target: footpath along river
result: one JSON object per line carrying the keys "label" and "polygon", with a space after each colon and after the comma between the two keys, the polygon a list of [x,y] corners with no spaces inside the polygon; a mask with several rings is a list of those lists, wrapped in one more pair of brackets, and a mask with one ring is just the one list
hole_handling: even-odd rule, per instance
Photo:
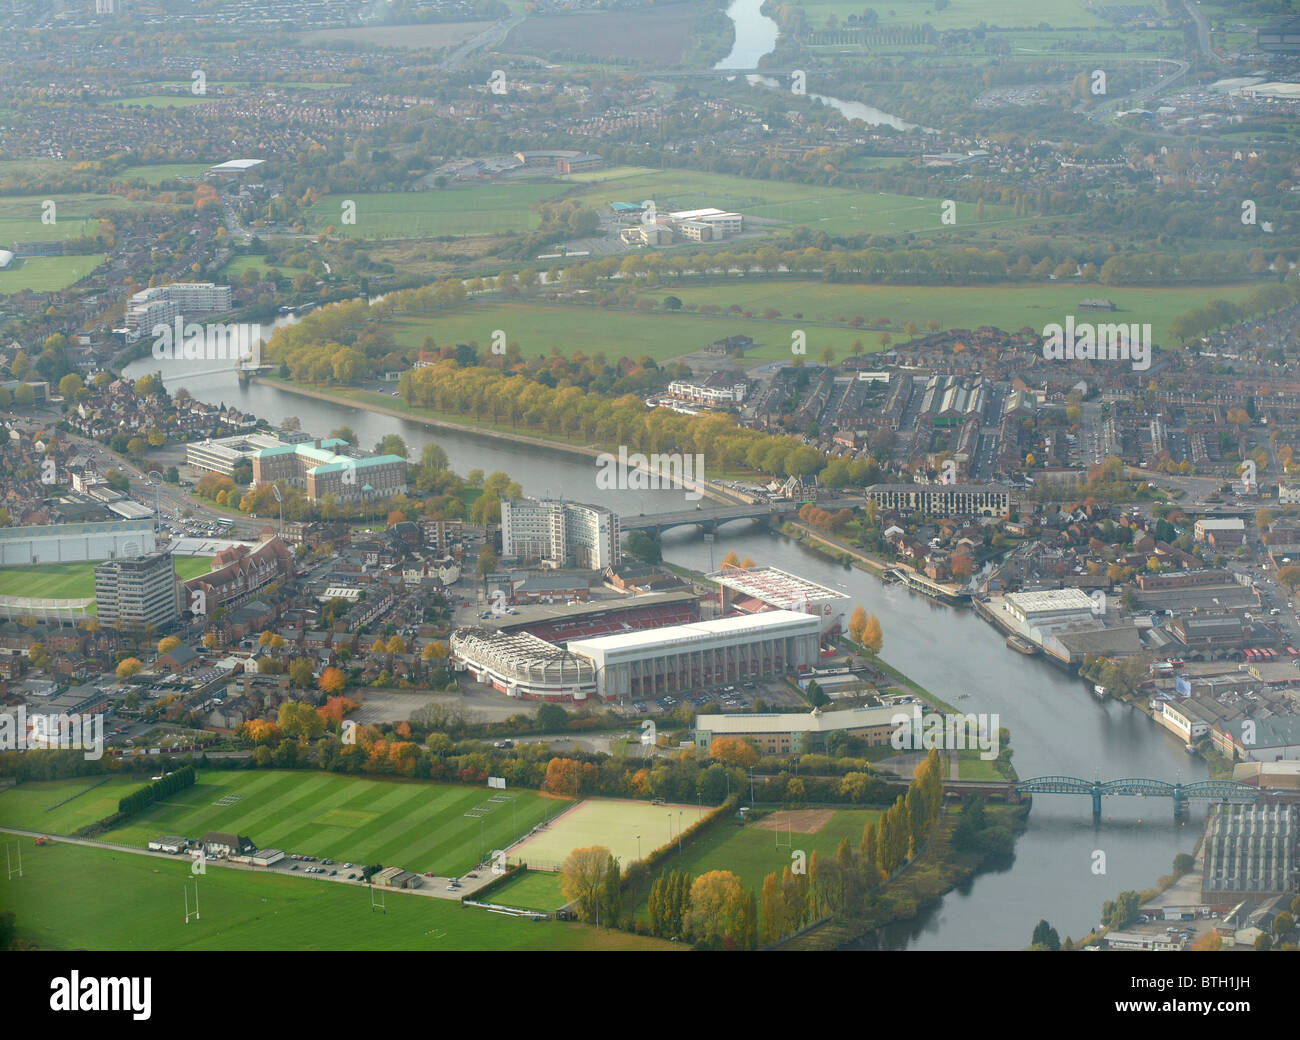
{"label": "footpath along river", "polygon": [[[944,607],[857,570],[848,570],[787,538],[742,522],[722,527],[711,550],[715,561],[731,550],[842,590],[881,619],[885,635],[883,659],[965,712],[996,713],[1011,733],[1015,767],[1022,778],[1051,774],[1106,778],[1141,777],[1189,781],[1207,776],[1203,762],[1185,754],[1181,744],[1141,714],[1112,702],[1098,702],[1083,684],[1038,659],[1025,658],[1005,648],[1001,636],[968,610]],[[1205,808],[1197,802],[1186,825],[1175,824],[1171,802],[1161,799],[1112,798],[1104,801],[1102,822],[1094,827],[1089,798],[1074,796],[1038,796],[1009,870],[981,875],[963,889],[951,892],[916,921],[892,930],[883,941],[890,949],[1016,949],[1028,944],[1035,922],[1044,917],[1064,936],[1080,937],[1097,922],[1102,903],[1123,889],[1144,889],[1169,870],[1176,853],[1193,849]],[[233,405],[276,423],[290,414],[301,419],[303,430],[322,437],[341,424],[353,426],[367,449],[389,432],[401,433],[416,458],[422,445],[433,440],[444,448],[456,472],[504,470],[531,495],[552,495],[605,504],[626,515],[682,510],[682,492],[597,491],[593,463],[543,448],[495,442],[472,433],[438,431],[357,408],[293,395],[269,386],[240,387],[233,373],[186,377],[183,362],[163,373],[171,389],[184,384],[198,400]],[[664,535],[664,554],[669,561],[704,571],[710,567],[710,547],[694,529],[677,529]],[[150,359],[131,364],[127,373],[137,377],[162,366]],[[1092,874],[1093,850],[1105,851],[1107,874]]]}

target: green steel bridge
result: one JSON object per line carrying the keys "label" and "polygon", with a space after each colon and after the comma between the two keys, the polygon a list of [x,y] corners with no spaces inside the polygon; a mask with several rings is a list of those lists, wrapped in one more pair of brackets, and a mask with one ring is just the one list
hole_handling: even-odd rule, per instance
{"label": "green steel bridge", "polygon": [[1094,819],[1101,817],[1101,799],[1105,795],[1172,798],[1176,818],[1186,812],[1188,802],[1195,800],[1237,803],[1253,803],[1258,801],[1261,793],[1258,788],[1227,780],[1205,780],[1188,783],[1175,783],[1147,778],[1129,778],[1106,781],[1084,779],[1066,776],[1041,776],[1017,782],[1014,789],[1020,794],[1058,794],[1091,796]]}

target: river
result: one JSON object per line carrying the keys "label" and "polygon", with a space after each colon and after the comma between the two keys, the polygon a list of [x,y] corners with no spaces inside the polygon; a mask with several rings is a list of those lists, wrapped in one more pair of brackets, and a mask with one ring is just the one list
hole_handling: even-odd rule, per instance
{"label": "river", "polygon": [[[726,12],[733,22],[735,38],[731,52],[713,67],[720,70],[748,70],[758,68],[759,59],[775,50],[779,29],[777,23],[761,11],[763,0],[732,0]],[[914,130],[917,126],[875,107],[858,101],[847,101],[832,96],[810,93],[809,96],[837,110],[847,119],[858,119],[871,126],[887,125],[902,131]],[[789,85],[769,76],[750,74],[745,77],[749,85],[775,89],[789,89]],[[926,133],[938,132],[924,127]]]}
{"label": "river", "polygon": [[[1051,774],[1107,779],[1142,777],[1189,781],[1207,776],[1205,764],[1183,752],[1182,744],[1141,714],[1116,703],[1095,701],[1083,683],[1037,659],[1025,658],[1005,648],[1001,636],[971,612],[944,607],[857,570],[846,570],[791,540],[740,522],[722,528],[711,548],[693,529],[675,529],[664,536],[664,555],[672,562],[704,570],[730,550],[840,589],[882,620],[885,660],[964,711],[995,713],[1010,731],[1014,765],[1022,778]],[[1039,795],[1017,845],[1014,863],[1004,872],[981,874],[966,888],[951,892],[918,920],[890,931],[885,946],[917,949],[1014,949],[1027,945],[1036,921],[1046,917],[1063,937],[1084,935],[1096,922],[1103,902],[1124,889],[1144,889],[1170,870],[1175,854],[1193,849],[1204,808],[1195,802],[1187,826],[1175,824],[1170,800],[1107,798],[1101,824],[1094,826],[1088,797]],[[468,433],[445,433],[352,407],[295,396],[270,386],[239,387],[233,372],[187,378],[182,367],[163,372],[168,386],[185,385],[198,400],[234,405],[276,423],[290,414],[300,418],[305,431],[322,436],[340,424],[352,425],[367,449],[388,432],[400,432],[415,456],[431,440],[444,447],[456,472],[504,470],[531,495],[559,495],[606,504],[627,515],[683,509],[681,491],[601,491],[597,496],[592,463],[544,449],[496,442]],[[148,358],[127,368],[135,378],[160,366]],[[1093,874],[1096,850],[1105,853],[1105,874]]]}

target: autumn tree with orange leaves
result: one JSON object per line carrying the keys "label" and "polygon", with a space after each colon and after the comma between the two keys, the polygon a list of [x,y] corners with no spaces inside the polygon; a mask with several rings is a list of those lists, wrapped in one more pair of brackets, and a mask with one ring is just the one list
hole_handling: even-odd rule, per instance
{"label": "autumn tree with orange leaves", "polygon": [[323,670],[317,681],[318,689],[329,695],[336,695],[341,693],[346,686],[346,675],[342,670],[331,665]]}

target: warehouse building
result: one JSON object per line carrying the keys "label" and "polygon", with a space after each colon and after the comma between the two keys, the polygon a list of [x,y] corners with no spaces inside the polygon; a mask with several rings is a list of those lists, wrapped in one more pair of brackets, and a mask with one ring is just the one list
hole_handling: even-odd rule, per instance
{"label": "warehouse building", "polygon": [[1203,847],[1204,863],[1201,899],[1206,902],[1222,902],[1223,893],[1231,893],[1238,898],[1262,898],[1294,890],[1300,882],[1297,872],[1295,807],[1281,804],[1254,806],[1224,804],[1211,806]]}

